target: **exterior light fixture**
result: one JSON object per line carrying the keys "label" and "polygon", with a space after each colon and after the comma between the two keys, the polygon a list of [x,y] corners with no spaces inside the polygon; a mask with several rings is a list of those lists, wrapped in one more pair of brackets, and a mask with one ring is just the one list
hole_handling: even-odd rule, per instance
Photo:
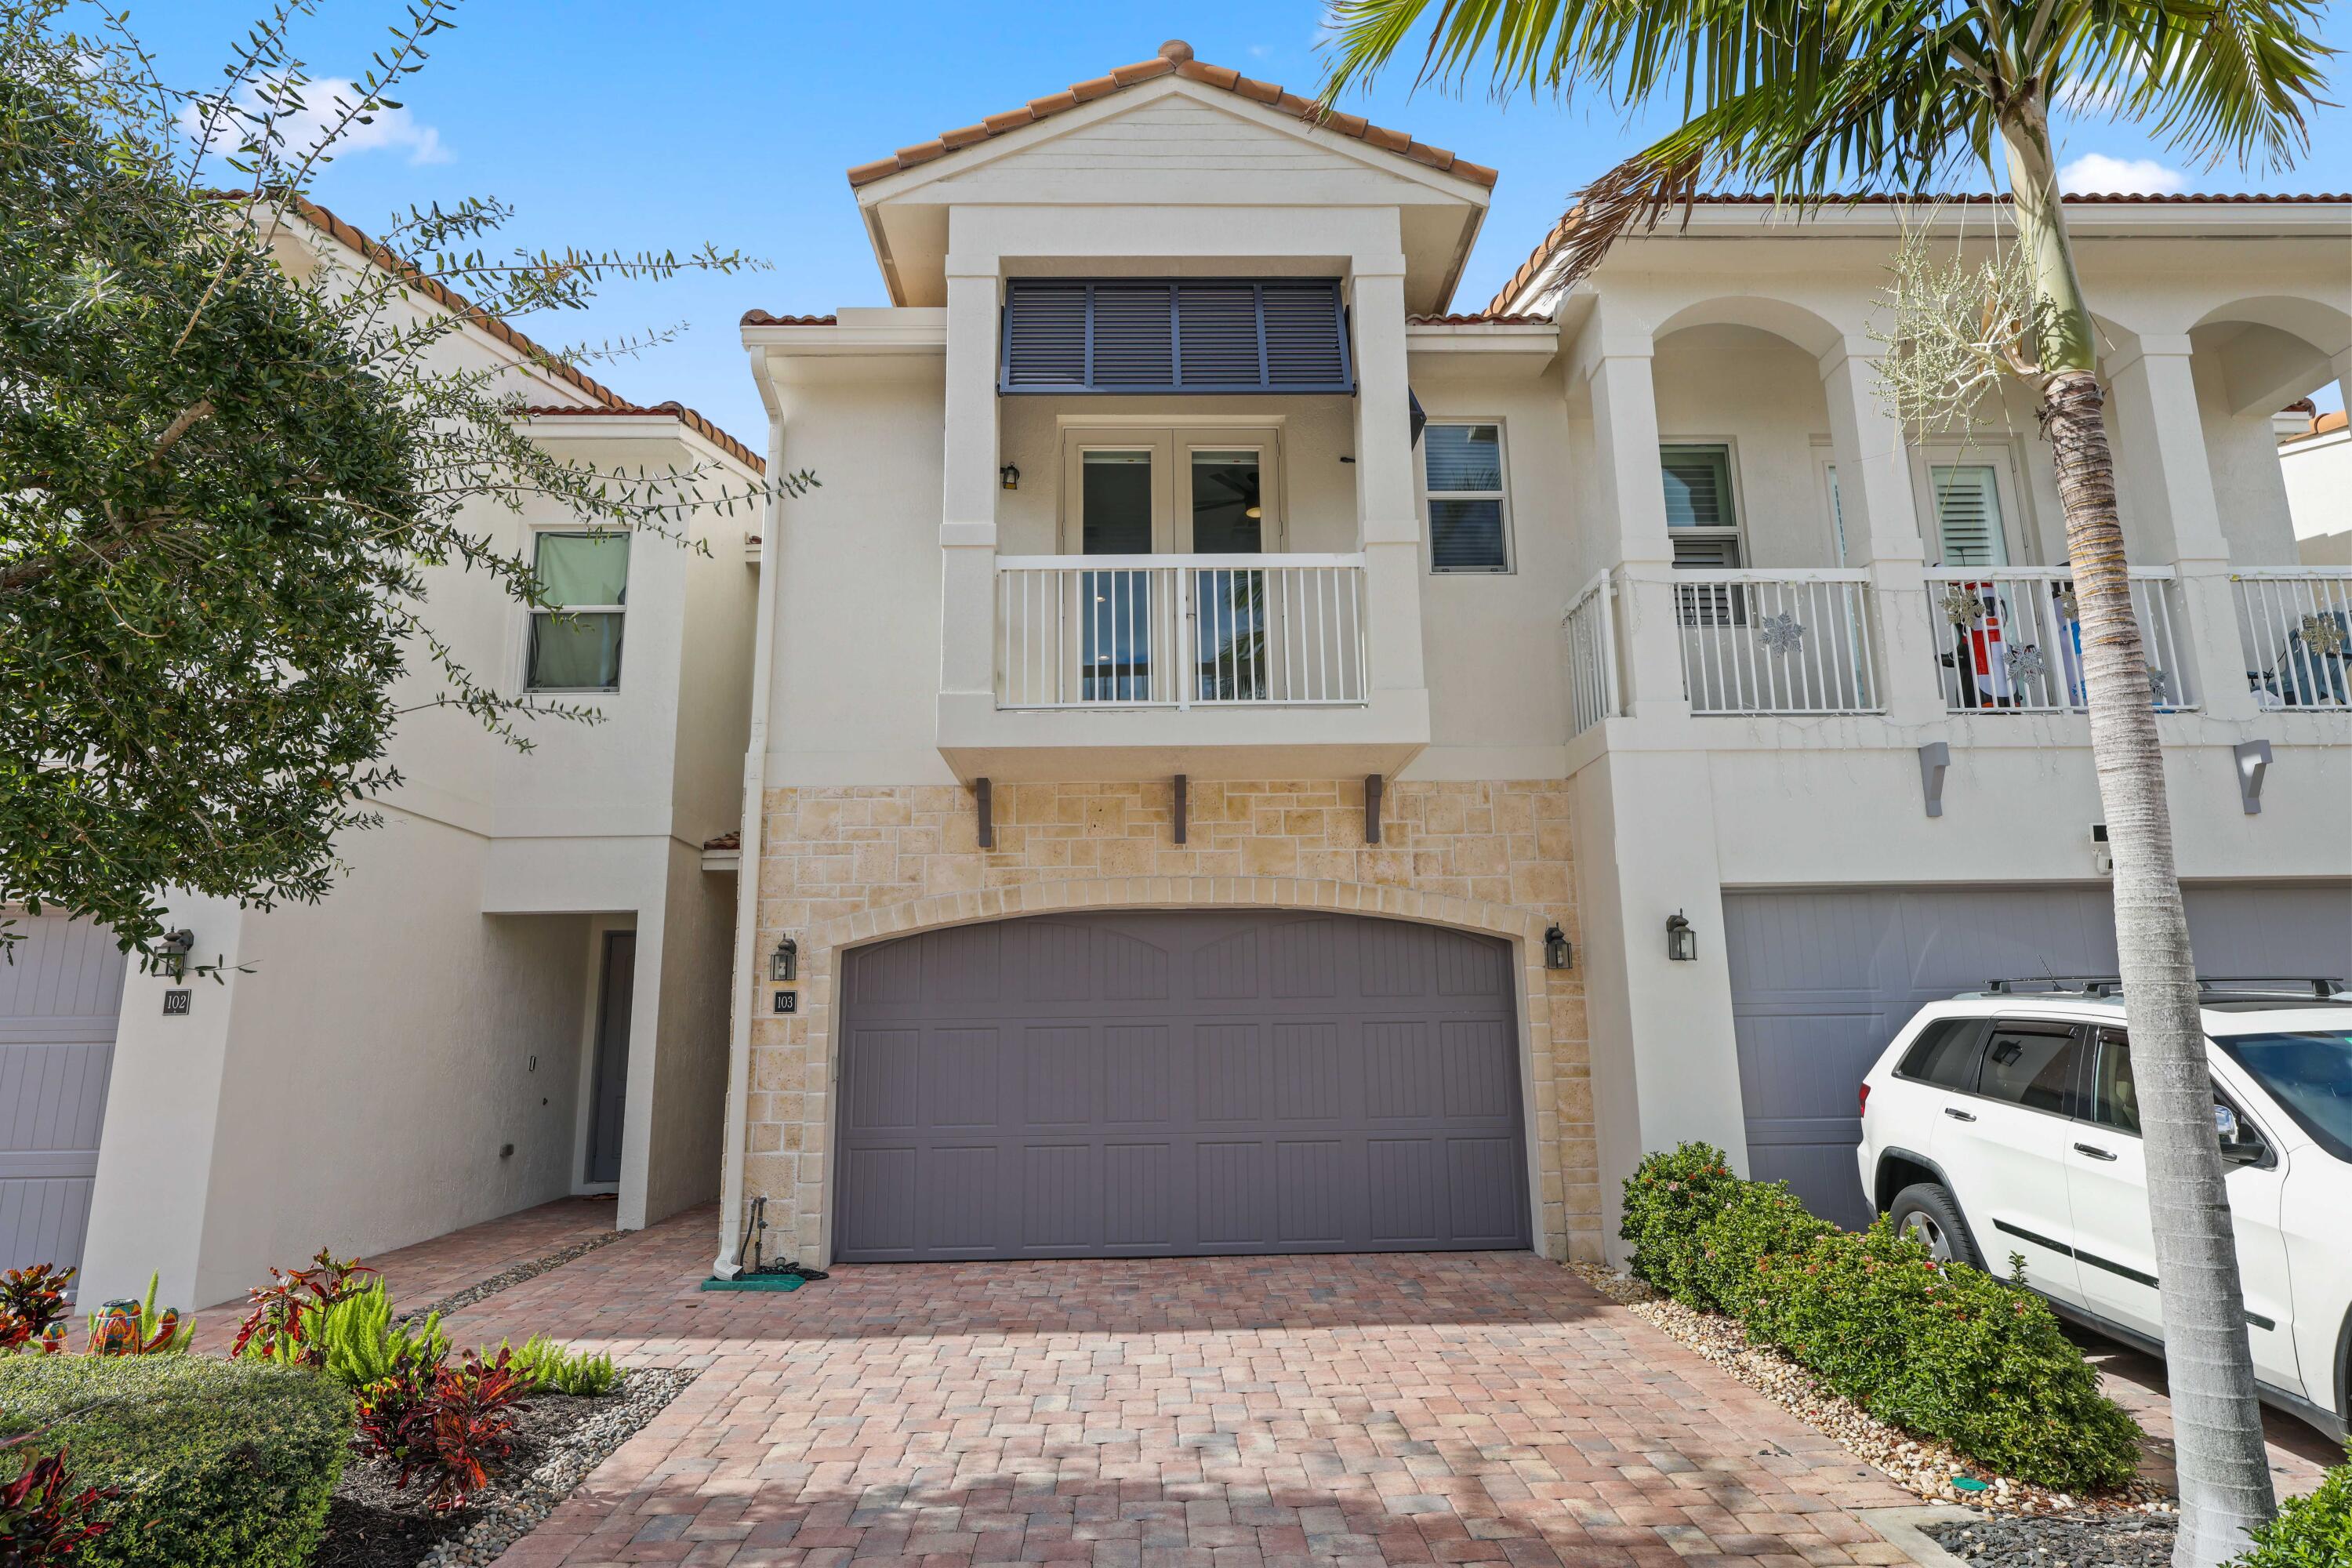
{"label": "exterior light fixture", "polygon": [[771,979],[776,982],[792,982],[797,978],[797,942],[787,933],[780,941],[771,958]]}
{"label": "exterior light fixture", "polygon": [[1253,521],[1262,520],[1262,506],[1253,505],[1244,509],[1244,516],[1247,519]]}
{"label": "exterior light fixture", "polygon": [[1570,969],[1572,963],[1572,946],[1559,925],[1554,922],[1544,933],[1545,967],[1549,970],[1563,971]]}
{"label": "exterior light fixture", "polygon": [[156,942],[154,948],[157,970],[175,981],[185,978],[187,956],[193,948],[194,938],[191,931],[184,928],[168,931]]}
{"label": "exterior light fixture", "polygon": [[1010,491],[1018,491],[1021,472],[1016,465],[1007,463],[1000,470],[1001,489]]}
{"label": "exterior light fixture", "polygon": [[1684,914],[1678,910],[1666,921],[1666,952],[1670,961],[1694,962],[1697,956],[1695,931]]}

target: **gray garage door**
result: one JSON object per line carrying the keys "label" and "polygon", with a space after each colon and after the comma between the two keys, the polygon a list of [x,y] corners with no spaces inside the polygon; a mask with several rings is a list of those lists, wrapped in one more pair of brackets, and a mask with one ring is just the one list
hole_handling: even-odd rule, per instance
{"label": "gray garage door", "polygon": [[44,1262],[77,1267],[81,1256],[124,978],[124,959],[105,930],[52,914],[33,918],[17,911],[13,930],[21,934],[10,962],[0,958],[0,1268]]}
{"label": "gray garage door", "polygon": [[1024,919],[927,933],[853,952],[845,965],[836,1252],[845,1261],[1525,1247],[1530,1240],[1510,954],[1502,942],[1407,922],[1331,915],[1129,912]]}
{"label": "gray garage door", "polygon": [[[1991,977],[2051,973],[2114,974],[2116,963],[2110,892],[2093,889],[2011,888],[1756,892],[1726,895],[1727,946],[1751,1170],[1763,1179],[1787,1179],[1817,1214],[1855,1226],[1870,1218],[1852,1154],[1861,1134],[1856,1097],[1861,1079],[1896,1031],[1927,1001],[1980,987]],[[2187,903],[2199,972],[2208,975],[2343,977],[2352,971],[2352,885],[2292,886],[2221,885],[2189,888]]]}

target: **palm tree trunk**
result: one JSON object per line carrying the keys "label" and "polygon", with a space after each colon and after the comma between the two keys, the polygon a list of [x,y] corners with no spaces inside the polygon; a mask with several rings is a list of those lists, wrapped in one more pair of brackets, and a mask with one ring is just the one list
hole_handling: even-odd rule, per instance
{"label": "palm tree trunk", "polygon": [[2003,122],[2003,139],[2021,234],[2035,257],[2039,296],[2051,309],[2035,329],[2042,378],[2042,426],[2053,445],[2079,616],[2093,755],[2110,841],[2119,963],[2141,1122],[2182,1508],[2175,1568],[2211,1568],[2243,1549],[2249,1530],[2275,1511],[2263,1440],[2184,906],[2178,880],[2160,747],[2140,629],[2134,615],[2088,314],[2074,268],[2044,119],[2032,104]]}

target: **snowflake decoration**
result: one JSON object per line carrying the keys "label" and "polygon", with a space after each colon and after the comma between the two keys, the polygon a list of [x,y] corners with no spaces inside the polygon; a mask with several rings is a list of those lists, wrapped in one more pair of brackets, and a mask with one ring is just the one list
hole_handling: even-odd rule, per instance
{"label": "snowflake decoration", "polygon": [[2161,668],[2149,667],[2147,673],[2153,703],[2159,706],[2166,705],[2168,700],[2168,674]]}
{"label": "snowflake decoration", "polygon": [[1955,626],[1967,626],[1982,615],[1982,605],[1977,595],[1960,584],[1952,584],[1944,595],[1941,601],[1944,616]]}
{"label": "snowflake decoration", "polygon": [[2040,648],[2032,645],[2012,645],[2006,650],[2005,658],[2008,671],[2012,682],[2020,682],[2046,674],[2046,662]]}
{"label": "snowflake decoration", "polygon": [[2336,657],[2345,651],[2346,638],[2343,626],[2335,616],[2307,615],[2302,617],[2301,627],[2303,640],[2306,647],[2321,658]]}
{"label": "snowflake decoration", "polygon": [[1789,613],[1765,616],[1759,623],[1759,637],[1762,644],[1777,655],[1784,656],[1801,651],[1806,628]]}
{"label": "snowflake decoration", "polygon": [[2068,621],[2080,621],[2079,598],[2070,584],[2055,595],[2055,605],[2062,616]]}

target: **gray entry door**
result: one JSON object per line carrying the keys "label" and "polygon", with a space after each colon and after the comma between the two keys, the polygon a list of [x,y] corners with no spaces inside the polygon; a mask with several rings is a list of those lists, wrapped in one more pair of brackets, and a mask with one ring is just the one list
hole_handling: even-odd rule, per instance
{"label": "gray entry door", "polygon": [[[1726,894],[1727,943],[1750,1171],[1760,1179],[1787,1179],[1814,1213],[1851,1226],[1872,1217],[1853,1154],[1861,1136],[1857,1098],[1861,1079],[1896,1032],[1927,1001],[1979,989],[1991,978],[2116,973],[2111,889],[2095,886],[1748,892]],[[2190,886],[2185,893],[2198,971],[2209,976],[2346,976],[2352,969],[2352,884]]]}
{"label": "gray entry door", "polygon": [[1016,920],[944,930],[853,952],[845,965],[835,1255],[846,1261],[1525,1247],[1531,1236],[1510,953],[1502,941],[1367,916],[1247,912],[1111,912]]}
{"label": "gray entry door", "polygon": [[104,928],[52,914],[31,917],[19,912],[9,917],[21,937],[10,961],[0,958],[0,1269],[46,1263],[76,1268],[81,1259],[125,975],[125,958]]}
{"label": "gray entry door", "polygon": [[614,931],[604,934],[602,956],[592,1105],[585,1176],[590,1183],[616,1183],[620,1178],[635,959],[634,931]]}

